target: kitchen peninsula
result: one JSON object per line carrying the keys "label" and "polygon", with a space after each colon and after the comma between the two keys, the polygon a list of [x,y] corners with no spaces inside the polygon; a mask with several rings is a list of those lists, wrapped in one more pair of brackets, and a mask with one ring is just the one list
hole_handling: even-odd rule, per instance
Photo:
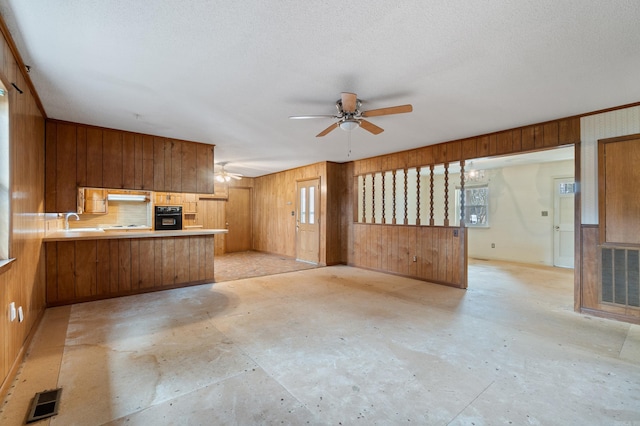
{"label": "kitchen peninsula", "polygon": [[46,298],[48,306],[55,306],[207,283],[214,282],[214,235],[226,233],[226,229],[200,229],[167,231],[153,231],[149,230],[131,231],[68,230],[49,233],[44,239],[46,250],[46,279],[47,283]]}

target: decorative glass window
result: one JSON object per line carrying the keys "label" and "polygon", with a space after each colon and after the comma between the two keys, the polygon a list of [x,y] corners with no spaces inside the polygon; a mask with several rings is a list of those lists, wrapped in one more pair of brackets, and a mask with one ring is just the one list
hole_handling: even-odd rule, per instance
{"label": "decorative glass window", "polygon": [[576,192],[575,189],[575,182],[570,182],[572,183],[560,183],[559,186],[559,194],[572,194]]}
{"label": "decorative glass window", "polygon": [[300,222],[304,224],[306,221],[307,212],[306,209],[306,189],[304,186],[300,191]]}
{"label": "decorative glass window", "polygon": [[[464,208],[464,222],[466,227],[489,227],[489,189],[487,185],[481,186],[467,187],[464,189],[465,193]],[[456,223],[460,223],[460,189],[456,189]]]}
{"label": "decorative glass window", "polygon": [[315,187],[310,185],[309,190],[309,224],[315,224]]}

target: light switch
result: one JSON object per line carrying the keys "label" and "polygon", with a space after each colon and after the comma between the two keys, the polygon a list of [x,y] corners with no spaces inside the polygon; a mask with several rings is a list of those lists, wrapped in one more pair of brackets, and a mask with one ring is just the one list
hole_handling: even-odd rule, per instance
{"label": "light switch", "polygon": [[16,310],[15,303],[13,302],[11,302],[9,307],[9,311],[10,321],[13,322],[16,318]]}
{"label": "light switch", "polygon": [[542,211],[541,214],[541,216],[546,217],[548,216],[548,211]]}

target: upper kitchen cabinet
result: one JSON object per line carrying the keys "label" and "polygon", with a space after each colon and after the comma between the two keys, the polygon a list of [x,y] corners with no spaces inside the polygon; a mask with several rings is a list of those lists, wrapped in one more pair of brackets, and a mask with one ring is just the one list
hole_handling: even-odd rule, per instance
{"label": "upper kitchen cabinet", "polygon": [[76,212],[77,167],[76,126],[69,124],[47,122],[46,127],[45,152],[45,187],[46,191],[45,208],[47,212]]}
{"label": "upper kitchen cabinet", "polygon": [[103,130],[103,187],[110,188],[124,188],[123,175],[124,158],[123,151],[123,132],[111,130]]}
{"label": "upper kitchen cabinet", "polygon": [[214,145],[197,144],[197,185],[196,192],[203,194],[214,194]]}
{"label": "upper kitchen cabinet", "polygon": [[148,190],[213,194],[214,145],[210,145],[97,127],[54,120],[46,120],[46,151],[45,155],[46,183],[46,191],[45,208],[47,212],[76,212],[76,188],[83,187]]}

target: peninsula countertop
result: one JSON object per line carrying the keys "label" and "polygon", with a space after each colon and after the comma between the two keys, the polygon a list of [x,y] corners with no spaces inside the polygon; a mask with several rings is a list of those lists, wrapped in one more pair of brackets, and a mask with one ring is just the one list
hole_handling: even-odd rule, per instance
{"label": "peninsula countertop", "polygon": [[125,231],[115,230],[104,230],[83,228],[83,230],[76,230],[72,229],[55,231],[56,232],[47,233],[44,238],[44,242],[84,240],[111,239],[147,238],[170,237],[201,236],[229,233],[227,229],[207,229],[199,228],[176,230],[164,230],[160,231],[148,230],[131,230]]}

